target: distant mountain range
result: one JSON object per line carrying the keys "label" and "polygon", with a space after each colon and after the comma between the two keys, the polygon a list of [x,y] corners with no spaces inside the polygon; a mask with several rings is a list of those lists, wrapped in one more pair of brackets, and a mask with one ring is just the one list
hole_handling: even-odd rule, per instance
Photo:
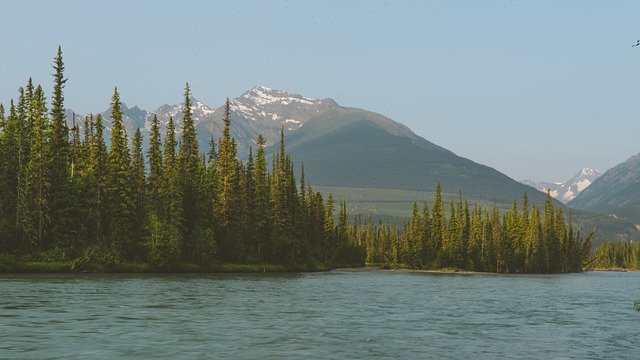
{"label": "distant mountain range", "polygon": [[544,193],[546,193],[548,189],[551,195],[551,196],[565,204],[572,200],[588,187],[589,187],[594,180],[598,178],[602,174],[597,170],[588,168],[584,168],[567,182],[538,182],[531,180],[520,180],[521,183],[531,186]]}
{"label": "distant mountain range", "polygon": [[[459,156],[413,133],[409,128],[382,115],[355,108],[342,107],[331,99],[314,99],[262,86],[257,86],[230,101],[231,134],[237,141],[238,157],[246,158],[250,146],[255,146],[258,135],[262,134],[270,151],[275,151],[281,130],[284,126],[287,152],[291,155],[297,170],[304,163],[306,179],[322,192],[332,192],[335,197],[343,197],[349,202],[351,214],[372,214],[378,218],[399,219],[409,215],[413,202],[432,201],[435,188],[440,182],[446,199],[458,198],[460,192],[473,205],[489,206],[494,203],[504,209],[510,208],[514,199],[521,203],[523,194],[527,193],[530,202],[542,206],[547,195],[529,186],[516,181],[494,169]],[[163,133],[169,117],[173,117],[177,131],[181,132],[183,104],[164,105],[153,111],[123,105],[124,123],[129,135],[139,127],[147,140],[154,113],[160,121]],[[223,128],[224,105],[213,109],[192,97],[192,114],[202,152],[208,151],[210,138],[217,140]],[[574,212],[574,223],[588,232],[595,227],[605,236],[619,238],[640,239],[640,232],[628,221],[605,216]],[[108,142],[110,127],[110,109],[103,113],[106,130],[104,137]],[[81,125],[83,116],[75,115],[75,121]],[[72,112],[68,111],[68,122],[72,122]],[[437,139],[435,132],[430,136]]]}

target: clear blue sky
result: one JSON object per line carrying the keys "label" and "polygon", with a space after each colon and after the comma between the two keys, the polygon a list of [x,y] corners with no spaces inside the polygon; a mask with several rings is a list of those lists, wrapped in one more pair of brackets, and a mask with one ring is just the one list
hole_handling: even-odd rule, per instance
{"label": "clear blue sky", "polygon": [[4,1],[0,13],[0,101],[6,105],[30,76],[50,94],[52,86],[51,67],[58,45],[62,45],[67,77],[66,107],[80,113],[104,111],[108,106],[115,85],[119,88],[123,102],[152,111],[164,103],[180,103],[185,81],[190,82],[194,96],[214,108],[258,84],[317,98],[334,98],[339,104],[378,112],[406,125],[424,138],[480,163],[496,168],[515,179],[566,180],[584,166],[604,171],[640,151],[640,47],[631,47],[640,37],[640,1],[228,1],[38,1]]}

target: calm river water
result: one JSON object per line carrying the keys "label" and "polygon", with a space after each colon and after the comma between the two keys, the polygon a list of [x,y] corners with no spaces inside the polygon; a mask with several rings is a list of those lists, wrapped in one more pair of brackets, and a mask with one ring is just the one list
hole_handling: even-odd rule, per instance
{"label": "calm river water", "polygon": [[297,359],[351,359],[355,358],[460,359],[531,358],[548,359],[640,359],[640,314],[633,310],[633,301],[640,298],[640,273],[617,273],[595,272],[566,275],[475,275],[369,271],[333,271],[324,273],[287,274],[155,275],[0,275],[0,358],[148,359],[152,358]]}

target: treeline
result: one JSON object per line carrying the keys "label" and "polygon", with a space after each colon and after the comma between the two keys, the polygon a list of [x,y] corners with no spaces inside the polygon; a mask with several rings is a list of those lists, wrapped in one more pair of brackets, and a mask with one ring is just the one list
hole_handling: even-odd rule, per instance
{"label": "treeline", "polygon": [[82,135],[79,126],[68,127],[65,121],[63,89],[66,81],[60,47],[55,61],[54,88],[51,110],[47,110],[46,98],[40,85],[34,88],[31,80],[20,90],[17,103],[11,102],[7,118],[0,104],[0,254],[30,260],[75,260],[79,271],[93,263],[146,262],[157,268],[171,268],[177,264],[246,263],[350,265],[363,265],[364,252],[357,243],[343,201],[339,204],[337,225],[334,220],[335,204],[331,195],[326,200],[305,183],[303,168],[298,188],[291,159],[285,152],[283,137],[269,169],[266,162],[263,137],[258,137],[255,155],[250,148],[246,164],[238,160],[235,140],[230,136],[229,103],[227,98],[224,130],[217,141],[211,140],[211,150],[207,155],[200,153],[191,111],[189,85],[184,90],[184,117],[179,140],[171,118],[162,138],[158,118],[153,119],[146,158],[143,153],[143,139],[139,129],[129,138],[124,126],[120,98],[116,88],[111,102],[111,136],[109,149],[103,137],[105,126],[101,115],[87,117],[84,121]]}
{"label": "treeline", "polygon": [[150,264],[151,269],[185,269],[184,264],[195,265],[197,269],[213,269],[212,264],[286,264],[291,269],[300,264],[320,264],[317,268],[372,265],[428,269],[451,268],[506,273],[554,273],[580,271],[591,247],[591,236],[585,241],[573,229],[570,216],[568,226],[561,209],[555,209],[549,195],[542,211],[529,206],[526,196],[520,211],[515,200],[511,210],[502,215],[495,205],[491,209],[474,206],[471,210],[461,194],[457,202],[452,200],[447,214],[439,185],[430,211],[426,203],[421,210],[414,204],[412,217],[399,226],[356,217],[350,220],[345,202],[341,200],[336,204],[332,195],[324,197],[306,182],[302,166],[298,183],[290,156],[286,154],[282,131],[279,150],[267,164],[264,139],[260,136],[249,150],[246,162],[238,160],[236,140],[230,136],[229,103],[227,98],[223,130],[218,139],[212,139],[207,155],[200,152],[191,110],[189,84],[185,86],[182,128],[178,132],[171,117],[163,135],[156,116],[151,123],[148,150],[144,154],[142,134],[139,129],[130,137],[125,130],[119,92],[115,90],[112,98],[110,147],[106,147],[104,120],[101,115],[85,117],[83,125],[69,128],[65,120],[63,88],[66,82],[60,47],[54,63],[54,87],[50,110],[42,86],[34,86],[30,78],[25,88],[20,88],[17,104],[11,101],[6,117],[4,107],[0,103],[0,264],[7,261],[73,262],[74,270],[118,269],[118,264],[131,263]]}
{"label": "treeline", "polygon": [[595,269],[617,269],[640,270],[640,243],[628,241],[622,241],[612,242],[608,241],[601,244],[595,249],[592,252],[589,263],[589,267]]}
{"label": "treeline", "polygon": [[583,263],[588,257],[592,244],[592,235],[584,241],[579,233],[574,232],[570,215],[568,225],[561,208],[555,209],[549,193],[542,212],[535,206],[530,207],[525,193],[521,212],[515,199],[511,210],[502,215],[495,204],[491,209],[475,206],[471,210],[467,201],[460,196],[457,202],[451,200],[447,218],[439,184],[431,210],[426,202],[421,209],[414,203],[411,219],[403,222],[401,227],[369,224],[363,229],[368,263],[424,269],[454,268],[466,270],[505,273],[561,273],[581,271]]}

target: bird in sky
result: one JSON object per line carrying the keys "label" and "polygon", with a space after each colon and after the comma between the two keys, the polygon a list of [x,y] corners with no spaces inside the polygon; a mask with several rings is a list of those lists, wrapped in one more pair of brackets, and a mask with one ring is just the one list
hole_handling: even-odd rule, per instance
{"label": "bird in sky", "polygon": [[632,47],[635,47],[640,46],[640,39],[638,40],[637,40],[636,44],[632,45]]}

